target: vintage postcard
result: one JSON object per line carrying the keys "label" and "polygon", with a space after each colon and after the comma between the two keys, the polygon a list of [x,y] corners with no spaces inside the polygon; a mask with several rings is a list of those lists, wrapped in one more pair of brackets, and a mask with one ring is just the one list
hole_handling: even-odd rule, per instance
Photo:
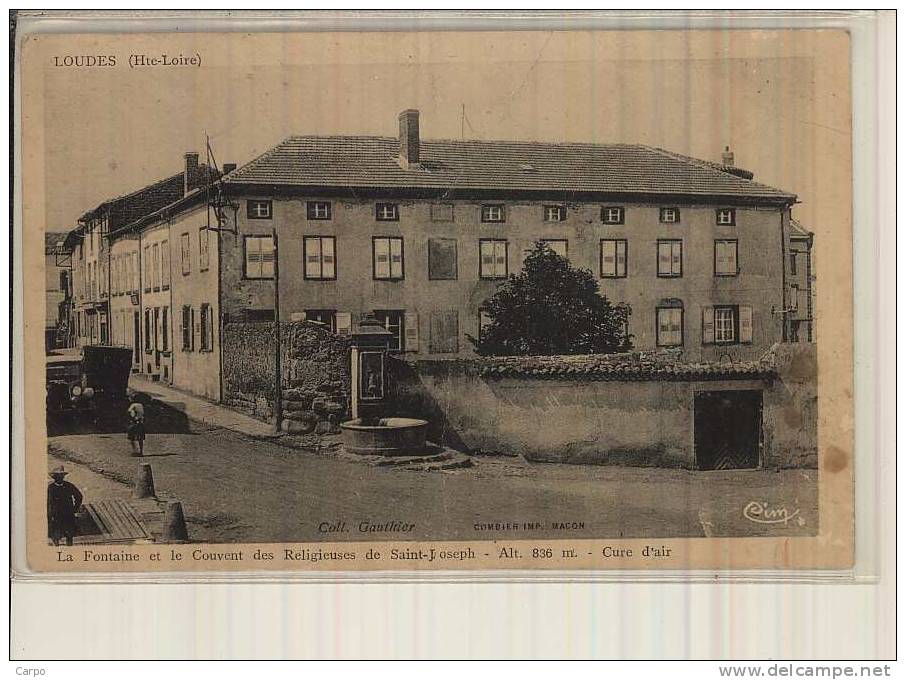
{"label": "vintage postcard", "polygon": [[830,30],[542,30],[529,31],[280,32],[19,33],[17,82],[22,202],[15,234],[21,250],[23,311],[25,447],[14,461],[24,513],[21,573],[510,571],[715,570],[840,570],[853,566],[853,413],[852,156],[849,34]]}

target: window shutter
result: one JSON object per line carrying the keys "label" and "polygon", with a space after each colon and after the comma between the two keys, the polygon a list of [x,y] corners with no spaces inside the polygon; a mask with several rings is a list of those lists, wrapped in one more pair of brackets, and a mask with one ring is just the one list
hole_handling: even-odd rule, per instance
{"label": "window shutter", "polygon": [[499,277],[503,277],[507,275],[507,245],[506,241],[498,241],[494,243],[495,247],[496,263],[495,275]]}
{"label": "window shutter", "polygon": [[481,276],[494,276],[494,246],[492,242],[486,241],[482,241],[480,245],[481,253]]}
{"label": "window shutter", "polygon": [[715,340],[714,333],[714,307],[702,307],[702,344],[713,344]]}
{"label": "window shutter", "polygon": [[419,329],[418,312],[406,312],[404,323],[405,331],[404,350],[408,352],[417,352],[419,349]]}
{"label": "window shutter", "polygon": [[349,334],[351,329],[351,313],[345,312],[337,312],[335,316],[337,334]]}
{"label": "window shutter", "polygon": [[659,252],[659,273],[670,273],[671,269],[671,247],[669,243],[661,243],[658,248]]}
{"label": "window shutter", "polygon": [[751,306],[739,306],[739,313],[740,335],[740,342],[747,343],[752,342],[753,332],[753,311]]}
{"label": "window shutter", "polygon": [[336,274],[335,239],[332,237],[325,237],[321,239],[321,277],[328,279],[335,278]]}
{"label": "window shutter", "polygon": [[388,239],[384,238],[378,238],[373,241],[374,273],[374,278],[381,279],[390,278],[391,273],[390,262],[390,244]]}
{"label": "window shutter", "polygon": [[390,251],[390,274],[391,278],[403,278],[403,257],[402,250],[403,246],[402,239],[394,238],[389,239]]}

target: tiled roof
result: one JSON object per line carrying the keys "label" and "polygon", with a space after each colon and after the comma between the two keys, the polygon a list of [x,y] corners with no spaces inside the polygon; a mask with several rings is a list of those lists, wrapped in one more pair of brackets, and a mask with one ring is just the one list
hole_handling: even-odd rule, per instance
{"label": "tiled roof", "polygon": [[[108,229],[113,232],[159,210],[176,202],[184,196],[184,173],[180,172],[128,194],[107,200],[85,213],[80,220],[87,220],[107,211],[109,222]],[[198,167],[198,178],[205,178],[209,166],[201,163]]]}
{"label": "tiled roof", "polygon": [[289,138],[231,174],[228,183],[326,187],[597,192],[618,194],[635,193],[738,197],[753,200],[793,202],[795,195],[746,179],[743,171],[679,155],[649,146],[628,144],[597,144],[462,140],[421,140],[419,166],[404,170],[398,162],[399,141],[391,137],[341,136],[322,137],[300,136]]}
{"label": "tiled roof", "polygon": [[112,221],[116,219],[117,225],[128,223],[144,214],[148,213],[176,200],[182,196],[184,183],[183,173],[178,173],[128,194],[106,200],[82,215],[81,220],[88,220],[107,210]]}
{"label": "tiled roof", "polygon": [[67,237],[68,232],[45,232],[45,254],[51,254],[55,252],[59,243],[64,241]]}
{"label": "tiled roof", "polygon": [[689,363],[673,361],[666,357],[630,355],[580,355],[582,356],[528,357],[483,357],[472,360],[479,375],[490,379],[511,378],[611,381],[668,381],[770,378],[777,373],[771,360],[728,363],[723,362]]}

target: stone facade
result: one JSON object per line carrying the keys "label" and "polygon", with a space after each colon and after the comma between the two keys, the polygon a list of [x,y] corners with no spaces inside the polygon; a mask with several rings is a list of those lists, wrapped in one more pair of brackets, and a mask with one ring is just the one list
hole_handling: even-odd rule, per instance
{"label": "stone facade", "polygon": [[[238,235],[224,235],[222,242],[223,311],[236,319],[250,312],[270,313],[274,304],[274,280],[245,276],[247,237],[268,237],[276,229],[279,244],[281,319],[317,310],[349,315],[353,325],[364,312],[394,313],[401,323],[402,350],[423,359],[468,356],[474,352],[466,335],[478,336],[481,306],[494,292],[501,281],[481,278],[479,246],[482,239],[506,240],[507,273],[519,271],[524,255],[536,240],[563,241],[571,263],[595,272],[602,293],[615,302],[626,302],[633,308],[629,328],[636,350],[655,350],[659,343],[656,316],[658,307],[679,307],[682,312],[682,337],[679,347],[685,360],[695,361],[724,359],[747,360],[758,357],[783,336],[784,253],[789,224],[789,209],[735,208],[735,226],[719,226],[715,220],[718,205],[682,206],[680,223],[664,224],[659,221],[660,205],[624,202],[624,224],[610,225],[601,223],[601,203],[565,203],[566,220],[554,223],[543,221],[544,201],[489,201],[506,207],[507,223],[491,224],[481,222],[482,201],[446,201],[452,221],[434,221],[438,202],[426,200],[393,201],[399,212],[398,221],[377,221],[374,212],[381,199],[339,199],[315,195],[292,198],[270,198],[272,219],[249,219],[246,206],[256,198],[238,196]],[[305,238],[330,236],[335,252],[336,278],[313,280],[303,274]],[[750,309],[751,332],[745,337],[737,316],[734,340],[724,344],[706,336],[706,314],[721,306]],[[375,238],[402,238],[402,279],[376,280],[372,256]],[[601,241],[625,241],[628,253],[626,277],[601,277]],[[658,276],[658,243],[665,240],[682,241],[682,277]],[[715,276],[715,240],[736,243],[738,272],[731,276]],[[443,240],[454,261],[451,278],[432,279],[428,250]],[[308,220],[308,204],[330,204],[330,220]],[[445,325],[436,322],[445,316],[455,321]]]}
{"label": "stone facade", "polygon": [[[344,338],[336,336],[320,324],[309,322],[290,322],[281,324],[282,336],[281,353],[284,427],[289,431],[304,431],[307,423],[313,429],[331,415],[338,419],[348,414],[350,387],[347,344]],[[274,323],[265,322],[229,323],[224,326],[223,402],[264,420],[272,422],[275,416],[275,361]]]}

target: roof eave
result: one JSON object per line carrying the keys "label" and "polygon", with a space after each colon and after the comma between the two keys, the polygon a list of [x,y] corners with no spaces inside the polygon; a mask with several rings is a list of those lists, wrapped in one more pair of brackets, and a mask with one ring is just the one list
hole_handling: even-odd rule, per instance
{"label": "roof eave", "polygon": [[474,187],[439,187],[411,185],[406,186],[333,184],[320,183],[304,184],[287,183],[245,182],[233,177],[225,182],[239,190],[254,195],[324,195],[368,197],[381,196],[395,196],[465,198],[473,197],[502,198],[557,197],[564,200],[661,202],[666,201],[689,204],[703,204],[756,205],[789,206],[796,202],[797,196],[793,194],[779,193],[775,195],[756,196],[728,193],[699,194],[682,192],[576,190],[556,188],[526,188],[504,187],[496,188]]}

